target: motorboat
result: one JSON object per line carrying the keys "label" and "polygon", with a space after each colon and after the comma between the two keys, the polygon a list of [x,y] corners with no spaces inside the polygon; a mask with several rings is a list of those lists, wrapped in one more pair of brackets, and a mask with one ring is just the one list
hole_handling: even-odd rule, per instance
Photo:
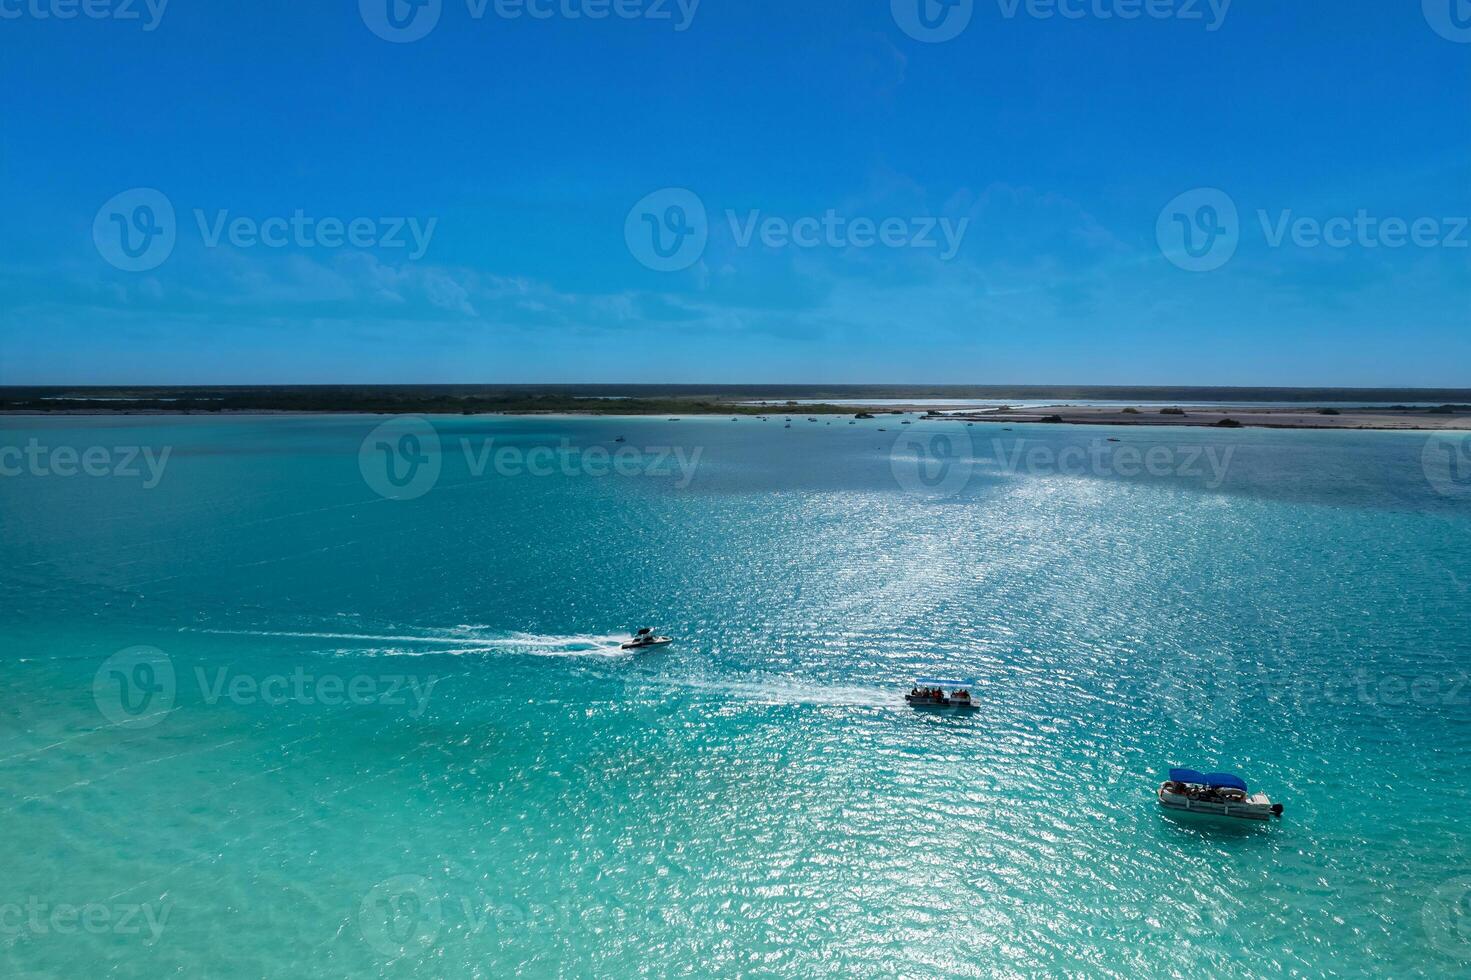
{"label": "motorboat", "polygon": [[977,707],[974,703],[969,689],[976,686],[973,682],[926,678],[921,678],[916,680],[910,692],[905,695],[905,701],[913,707],[967,710],[973,710]]}
{"label": "motorboat", "polygon": [[1247,784],[1240,776],[1230,773],[1201,773],[1193,769],[1171,768],[1168,779],[1158,789],[1158,802],[1166,809],[1204,815],[1250,820],[1267,821],[1273,816],[1282,816],[1283,804],[1273,802],[1263,793],[1250,793]]}
{"label": "motorboat", "polygon": [[630,641],[621,644],[621,650],[635,650],[666,645],[673,642],[673,638],[655,635],[651,628],[643,628],[638,630]]}

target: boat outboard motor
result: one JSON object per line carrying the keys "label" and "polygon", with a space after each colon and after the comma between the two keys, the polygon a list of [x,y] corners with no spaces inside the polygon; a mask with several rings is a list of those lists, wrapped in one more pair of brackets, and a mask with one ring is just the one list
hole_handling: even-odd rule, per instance
{"label": "boat outboard motor", "polygon": [[1283,805],[1280,803],[1276,803],[1271,806],[1271,812],[1276,816],[1280,817],[1283,812]]}

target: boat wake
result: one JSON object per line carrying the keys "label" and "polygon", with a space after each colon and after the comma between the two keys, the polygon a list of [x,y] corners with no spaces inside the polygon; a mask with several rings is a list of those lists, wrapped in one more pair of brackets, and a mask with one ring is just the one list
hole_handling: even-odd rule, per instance
{"label": "boat wake", "polygon": [[350,645],[338,646],[339,652],[359,654],[372,653],[389,656],[461,655],[502,653],[549,657],[626,657],[630,653],[621,649],[621,644],[628,641],[629,634],[596,634],[544,635],[519,632],[496,634],[482,632],[481,627],[457,627],[453,629],[384,633],[317,631],[204,629],[198,632],[224,635],[330,641],[350,641]]}
{"label": "boat wake", "polygon": [[828,685],[781,678],[746,680],[719,680],[664,678],[649,686],[713,695],[721,699],[733,699],[760,704],[895,708],[893,690],[847,685]]}

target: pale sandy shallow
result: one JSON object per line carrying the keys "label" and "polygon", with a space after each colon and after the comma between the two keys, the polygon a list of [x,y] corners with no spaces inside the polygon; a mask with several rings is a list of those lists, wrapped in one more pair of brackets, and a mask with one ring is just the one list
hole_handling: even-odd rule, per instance
{"label": "pale sandy shallow", "polygon": [[[1471,430],[1471,413],[1439,415],[1420,410],[1345,409],[1338,415],[1321,415],[1313,408],[1187,408],[1185,415],[1162,415],[1157,408],[1142,408],[1134,415],[1113,406],[1052,406],[1014,410],[986,409],[897,403],[857,407],[881,418],[887,413],[939,413],[945,418],[974,422],[1038,423],[1056,414],[1064,424],[1178,426],[1209,427],[1229,417],[1248,427],[1310,429]],[[0,416],[159,416],[188,415],[193,417],[301,415],[363,415],[367,417],[389,414],[335,411],[311,412],[265,409],[184,412],[155,409],[85,409],[50,410],[0,410]],[[475,414],[527,416],[663,418],[663,414],[624,416],[598,412],[561,412],[499,412]],[[681,418],[722,417],[729,409],[718,411],[684,410]],[[810,406],[773,407],[772,414],[810,410]],[[842,415],[825,413],[826,418],[846,417]],[[474,417],[456,413],[445,417]],[[437,415],[442,413],[410,412],[414,414]]]}
{"label": "pale sandy shallow", "polygon": [[1340,415],[1321,415],[1313,408],[1295,409],[1188,408],[1185,415],[1161,415],[1158,409],[1140,409],[1138,414],[1126,413],[1115,407],[1062,406],[1009,411],[969,411],[946,413],[948,417],[969,421],[1037,423],[1050,416],[1060,416],[1064,424],[1125,425],[1212,426],[1225,419],[1232,419],[1247,427],[1323,429],[1467,430],[1471,430],[1471,413],[1441,415],[1415,410],[1401,411],[1382,409],[1341,410]]}

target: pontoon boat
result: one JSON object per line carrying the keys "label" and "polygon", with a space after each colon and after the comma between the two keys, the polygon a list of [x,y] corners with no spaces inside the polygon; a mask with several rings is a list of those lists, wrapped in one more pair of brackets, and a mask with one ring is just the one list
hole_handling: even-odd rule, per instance
{"label": "pontoon boat", "polygon": [[1168,809],[1205,815],[1262,821],[1281,815],[1283,808],[1280,803],[1274,803],[1263,793],[1249,794],[1247,785],[1239,776],[1229,773],[1214,773],[1204,774],[1190,769],[1172,768],[1169,772],[1169,779],[1160,786],[1158,793],[1159,804]]}
{"label": "pontoon boat", "polygon": [[976,709],[969,690],[976,685],[965,681],[919,678],[915,683],[910,692],[905,695],[905,701],[913,707],[922,708],[938,708],[968,710]]}

